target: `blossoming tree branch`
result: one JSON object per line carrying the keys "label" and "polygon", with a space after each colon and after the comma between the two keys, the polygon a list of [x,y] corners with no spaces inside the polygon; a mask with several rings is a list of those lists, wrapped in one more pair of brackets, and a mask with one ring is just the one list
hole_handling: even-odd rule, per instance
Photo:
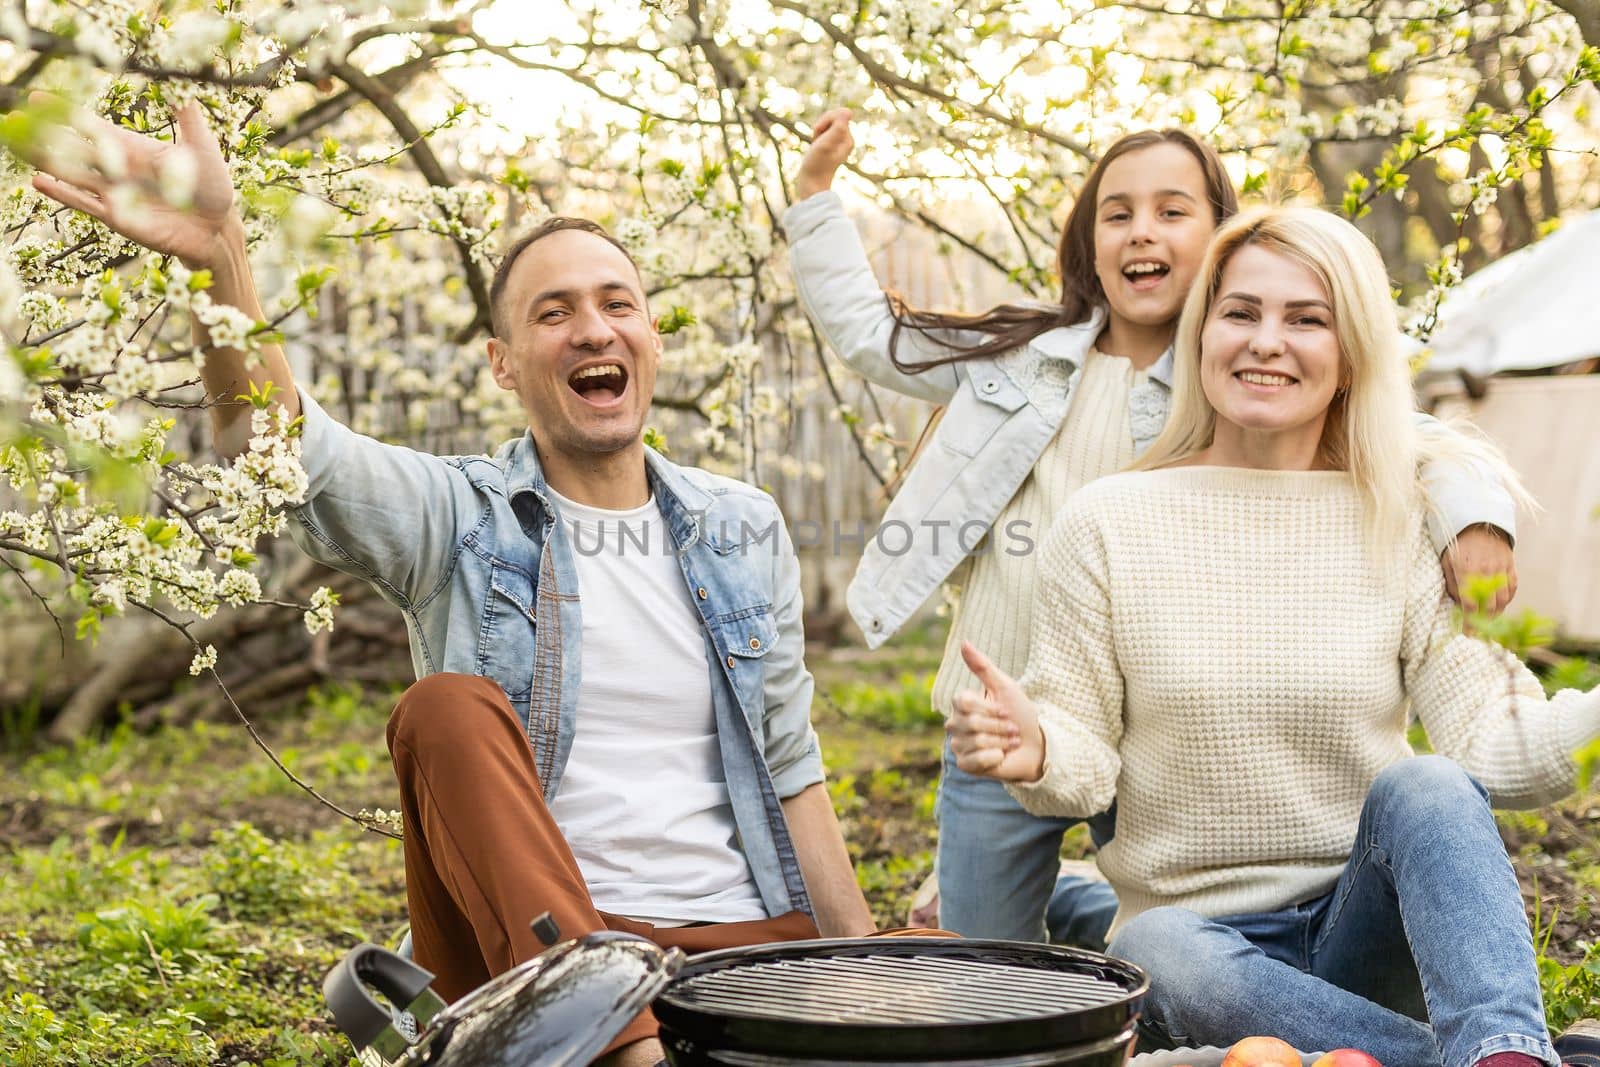
{"label": "blossoming tree branch", "polygon": [[[207,376],[200,342],[293,363],[297,380],[355,428],[437,451],[483,451],[522,427],[486,371],[487,278],[508,235],[548,213],[586,214],[608,222],[641,261],[669,347],[651,443],[793,494],[824,473],[796,426],[800,412],[826,411],[875,481],[891,478],[908,444],[872,390],[833,369],[795,305],[775,230],[813,120],[830,106],[851,106],[863,145],[846,177],[862,208],[928,234],[929,248],[1024,295],[1053,299],[1051,256],[1060,214],[1097,150],[1127,129],[1183,124],[1220,146],[1245,194],[1297,198],[1342,208],[1375,235],[1424,335],[1441,294],[1464,273],[1537,238],[1571,209],[1594,206],[1600,5],[1593,0],[1485,5],[1455,0],[1060,0],[1056,3],[941,0],[566,0],[554,4],[215,0],[7,0],[0,4],[4,242],[0,246],[0,595],[0,611],[96,643],[64,677],[0,682],[0,701],[41,693],[58,739],[82,734],[129,701],[137,714],[200,708],[215,691],[172,694],[174,679],[203,673],[249,704],[326,677],[359,677],[394,620],[355,587],[313,572],[274,543],[304,489],[293,420],[280,413],[274,388]],[[259,317],[211,297],[213,277],[171,241],[189,219],[237,212],[262,291]],[[48,156],[73,180],[37,179],[32,163]]]}

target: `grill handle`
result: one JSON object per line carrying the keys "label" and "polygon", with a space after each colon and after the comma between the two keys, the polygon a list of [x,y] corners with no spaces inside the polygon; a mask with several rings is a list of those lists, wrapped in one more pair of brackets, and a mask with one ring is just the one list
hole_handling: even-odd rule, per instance
{"label": "grill handle", "polygon": [[353,1044],[358,1053],[373,1046],[387,1059],[397,1058],[410,1043],[395,1029],[393,1015],[372,996],[368,986],[382,993],[400,1010],[412,1012],[420,1029],[444,1008],[444,1002],[429,988],[434,975],[399,955],[373,944],[363,943],[350,951],[328,972],[323,984],[324,998],[338,1027]]}

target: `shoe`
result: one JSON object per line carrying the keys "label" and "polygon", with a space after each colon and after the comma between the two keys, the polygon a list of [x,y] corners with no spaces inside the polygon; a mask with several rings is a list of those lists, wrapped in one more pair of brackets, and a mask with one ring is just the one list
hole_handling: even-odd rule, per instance
{"label": "shoe", "polygon": [[910,928],[935,929],[939,927],[938,917],[939,891],[936,873],[930,873],[913,895],[905,925]]}
{"label": "shoe", "polygon": [[1100,871],[1094,859],[1090,858],[1075,860],[1061,860],[1057,877],[1071,876],[1088,881],[1103,882],[1108,881]]}
{"label": "shoe", "polygon": [[1553,1043],[1564,1067],[1600,1067],[1600,1019],[1583,1019],[1573,1024],[1561,1035],[1555,1038]]}

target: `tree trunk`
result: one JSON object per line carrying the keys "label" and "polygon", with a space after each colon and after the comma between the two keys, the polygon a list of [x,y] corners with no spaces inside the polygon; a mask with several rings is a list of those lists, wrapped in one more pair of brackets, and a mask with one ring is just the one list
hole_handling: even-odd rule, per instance
{"label": "tree trunk", "polygon": [[1585,43],[1592,47],[1600,47],[1600,0],[1554,0],[1556,6],[1572,15],[1576,21]]}
{"label": "tree trunk", "polygon": [[[342,596],[333,634],[307,635],[296,610],[263,604],[232,610],[193,624],[190,631],[200,646],[215,645],[220,653],[219,673],[237,703],[275,702],[297,697],[307,685],[322,679],[404,683],[412,677],[405,628],[397,613],[363,582],[324,569],[301,557],[279,567],[279,577],[267,583],[276,599],[304,602],[318,585],[328,585]],[[209,675],[192,681],[189,671],[195,649],[174,627],[136,611],[130,617],[113,620],[86,662],[68,673],[88,681],[44,704],[47,719],[51,709],[57,709],[45,733],[50,741],[70,744],[113,718],[120,703],[133,705],[135,723],[146,727],[166,717],[183,722],[226,704]]]}

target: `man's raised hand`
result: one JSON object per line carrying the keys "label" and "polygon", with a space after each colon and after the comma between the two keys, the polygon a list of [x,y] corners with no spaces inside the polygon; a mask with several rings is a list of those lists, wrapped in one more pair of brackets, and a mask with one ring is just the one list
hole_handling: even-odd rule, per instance
{"label": "man's raised hand", "polygon": [[[198,103],[190,102],[176,113],[177,140],[170,143],[145,136],[75,108],[69,124],[52,128],[28,158],[39,171],[31,183],[38,192],[95,218],[123,236],[154,251],[174,255],[193,268],[213,267],[224,254],[226,233],[236,224],[231,179],[219,144]],[[32,94],[34,104],[49,102],[45,94]]]}
{"label": "man's raised hand", "polygon": [[946,724],[952,752],[961,771],[1005,781],[1034,782],[1043,774],[1044,746],[1036,709],[1019,684],[968,641],[963,641],[961,651],[964,661],[985,688],[984,692],[964,691],[955,695],[952,713]]}
{"label": "man's raised hand", "polygon": [[855,146],[849,125],[851,114],[850,109],[840,108],[825,112],[817,121],[813,129],[812,143],[803,155],[796,179],[796,194],[803,199],[830,188],[836,170],[847,158]]}
{"label": "man's raised hand", "polygon": [[[243,225],[234,207],[234,189],[220,146],[200,106],[192,101],[176,113],[177,139],[170,144],[129,130],[75,108],[66,120],[51,123],[25,154],[39,172],[32,181],[38,192],[97,219],[122,236],[157,252],[176,256],[192,268],[212,270],[210,297],[214,305],[235,308],[253,322],[264,318],[246,256]],[[251,406],[235,399],[272,387],[289,418],[301,413],[291,369],[278,343],[261,343],[258,363],[230,344],[217,344],[198,315],[193,323],[197,341],[207,354],[199,370],[211,407],[216,449],[225,456],[235,456],[247,449],[252,433]],[[65,111],[59,100],[37,93],[30,100],[42,112]]]}

